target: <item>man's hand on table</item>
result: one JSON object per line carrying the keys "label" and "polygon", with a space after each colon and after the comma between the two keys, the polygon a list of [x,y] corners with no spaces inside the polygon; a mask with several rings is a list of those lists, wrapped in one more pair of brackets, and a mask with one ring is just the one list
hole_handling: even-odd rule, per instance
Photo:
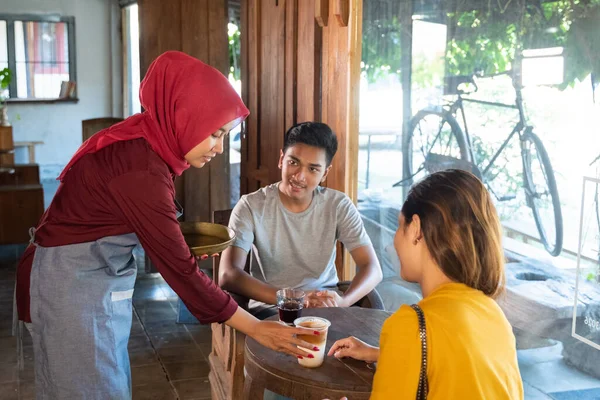
{"label": "man's hand on table", "polygon": [[308,308],[333,307],[348,307],[348,305],[345,298],[333,290],[322,290],[320,291],[312,291],[307,293],[305,299],[305,306]]}

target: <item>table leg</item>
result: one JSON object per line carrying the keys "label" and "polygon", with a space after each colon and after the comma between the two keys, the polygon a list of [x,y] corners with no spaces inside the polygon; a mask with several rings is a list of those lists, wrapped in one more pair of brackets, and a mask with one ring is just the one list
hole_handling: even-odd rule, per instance
{"label": "table leg", "polygon": [[253,380],[250,375],[246,375],[244,385],[244,400],[264,400],[264,392],[265,390],[263,386],[260,381]]}

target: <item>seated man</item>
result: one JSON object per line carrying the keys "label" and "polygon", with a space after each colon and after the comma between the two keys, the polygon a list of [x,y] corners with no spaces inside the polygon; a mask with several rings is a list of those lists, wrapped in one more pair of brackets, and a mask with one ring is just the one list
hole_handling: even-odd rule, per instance
{"label": "seated man", "polygon": [[[285,134],[283,148],[280,152],[279,168],[283,171],[281,181],[242,197],[233,210],[229,225],[236,232],[236,240],[222,255],[219,272],[219,283],[222,288],[251,299],[249,306],[251,312],[261,319],[276,313],[276,290],[287,287],[303,289],[306,293],[310,307],[350,307],[370,292],[382,280],[382,271],[358,211],[348,196],[341,192],[321,186],[331,169],[331,162],[337,150],[337,137],[325,123],[305,122],[292,127]],[[337,239],[341,241],[349,251],[357,266],[357,273],[348,289],[342,295],[335,290],[338,280],[335,263]],[[249,274],[243,270],[250,250],[254,252]]]}

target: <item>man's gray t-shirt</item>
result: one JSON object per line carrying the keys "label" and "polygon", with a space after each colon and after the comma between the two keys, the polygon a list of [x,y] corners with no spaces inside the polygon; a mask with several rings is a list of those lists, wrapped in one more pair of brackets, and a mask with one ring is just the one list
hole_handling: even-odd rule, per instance
{"label": "man's gray t-shirt", "polygon": [[341,192],[328,188],[316,187],[311,204],[304,212],[296,213],[287,210],[281,201],[278,188],[279,182],[242,197],[233,210],[229,224],[236,234],[234,245],[248,252],[254,250],[250,271],[251,276],[279,288],[289,287],[307,290],[334,287],[338,282],[335,264],[336,254],[336,241],[340,240],[349,251],[371,244],[358,211],[348,196]]}

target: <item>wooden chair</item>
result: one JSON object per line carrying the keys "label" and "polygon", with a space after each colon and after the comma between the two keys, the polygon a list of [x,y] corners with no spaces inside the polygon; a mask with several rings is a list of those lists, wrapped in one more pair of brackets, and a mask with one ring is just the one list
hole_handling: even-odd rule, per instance
{"label": "wooden chair", "polygon": [[[212,323],[212,349],[209,359],[210,368],[209,379],[211,386],[211,395],[213,400],[235,400],[243,398],[244,388],[244,358],[245,334],[234,329],[224,324]],[[358,302],[355,306],[374,309],[385,310],[382,298],[375,289]],[[213,223],[228,225],[232,210],[219,210],[213,212]],[[229,293],[240,306],[247,310],[249,299],[233,293]],[[219,269],[219,259],[213,259],[213,279],[218,285]],[[350,281],[338,282],[338,289],[343,292],[349,287]],[[249,253],[244,270],[249,272],[252,253]]]}
{"label": "wooden chair", "polygon": [[[244,354],[245,334],[234,329],[224,324],[212,323],[212,349],[209,359],[210,368],[209,379],[211,386],[211,395],[213,400],[235,400],[243,398],[244,378]],[[213,222],[227,226],[232,210],[229,210],[218,210],[213,212]],[[242,308],[247,309],[249,300],[236,294],[230,293],[235,300]],[[219,273],[219,258],[213,260],[213,279],[218,285]],[[251,257],[249,256],[244,270],[249,271]]]}
{"label": "wooden chair", "polygon": [[84,142],[97,132],[101,130],[109,127],[124,120],[122,118],[104,117],[106,118],[97,118],[85,120],[82,120],[82,142]]}

